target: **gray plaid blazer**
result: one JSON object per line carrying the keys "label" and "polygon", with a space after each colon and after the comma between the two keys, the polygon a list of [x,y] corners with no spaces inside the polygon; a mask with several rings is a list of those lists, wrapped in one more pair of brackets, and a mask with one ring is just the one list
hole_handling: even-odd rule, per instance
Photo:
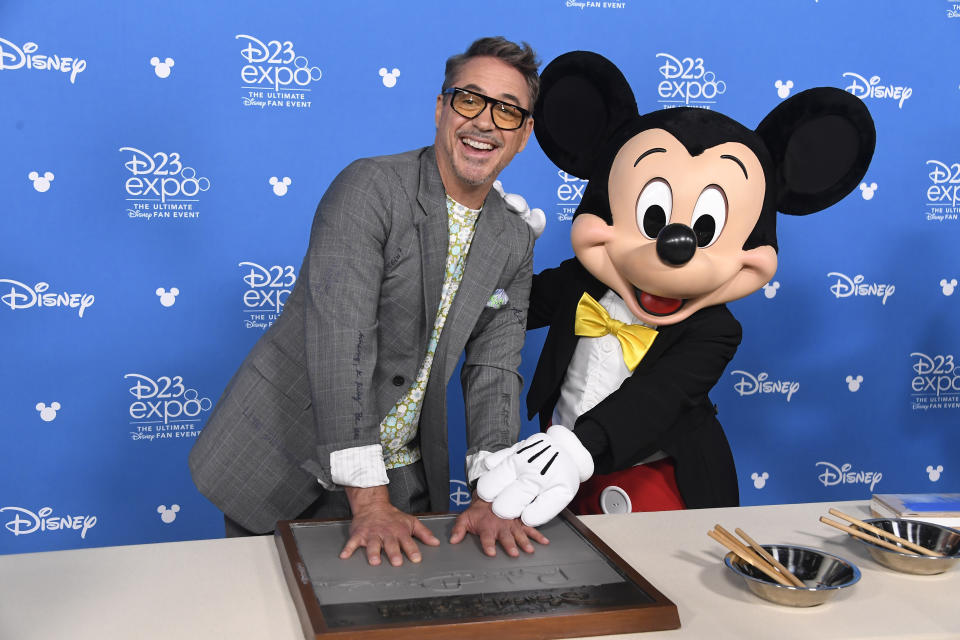
{"label": "gray plaid blazer", "polygon": [[[227,386],[189,455],[190,470],[198,489],[229,517],[254,532],[270,532],[278,520],[294,518],[322,495],[318,477],[330,484],[330,452],[379,443],[379,423],[415,378],[425,354],[441,296],[448,242],[446,198],[432,146],[397,155],[363,159],[350,164],[333,182],[317,207],[307,252],[294,287],[279,318],[257,342]],[[449,489],[446,386],[462,352],[466,354],[461,376],[465,400],[467,453],[498,450],[515,442],[520,431],[520,362],[532,272],[533,233],[521,219],[507,211],[501,197],[492,189],[480,215],[462,280],[441,335],[422,406],[418,435],[432,511],[447,511]],[[487,303],[498,288],[507,292],[508,303],[498,308]]]}

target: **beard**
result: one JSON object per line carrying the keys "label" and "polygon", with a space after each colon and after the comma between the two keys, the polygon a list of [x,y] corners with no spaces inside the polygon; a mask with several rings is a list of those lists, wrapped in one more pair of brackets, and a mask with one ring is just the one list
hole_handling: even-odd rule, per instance
{"label": "beard", "polygon": [[[491,139],[488,135],[470,132],[461,132],[475,139],[489,141],[496,150],[501,150],[501,154],[497,162],[491,166],[488,161],[472,159],[457,153],[457,149],[444,144],[442,151],[446,157],[447,162],[457,180],[467,186],[480,186],[492,182],[496,177],[509,163],[509,159],[502,154],[503,144]],[[453,145],[463,145],[458,134]]]}

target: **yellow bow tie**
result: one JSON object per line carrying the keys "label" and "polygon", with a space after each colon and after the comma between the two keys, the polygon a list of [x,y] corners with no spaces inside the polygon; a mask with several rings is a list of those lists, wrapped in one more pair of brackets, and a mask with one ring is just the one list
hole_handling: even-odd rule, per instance
{"label": "yellow bow tie", "polygon": [[658,332],[654,329],[638,324],[628,324],[612,318],[603,306],[588,294],[584,293],[577,305],[575,321],[575,334],[579,336],[596,337],[611,334],[617,338],[622,348],[624,361],[630,371],[634,370],[656,338]]}

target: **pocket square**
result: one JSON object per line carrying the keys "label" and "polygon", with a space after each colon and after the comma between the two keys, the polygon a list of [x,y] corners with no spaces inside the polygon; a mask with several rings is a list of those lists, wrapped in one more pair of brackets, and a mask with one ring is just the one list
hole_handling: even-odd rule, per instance
{"label": "pocket square", "polygon": [[499,309],[506,305],[509,299],[505,290],[501,288],[496,290],[492,295],[486,305],[488,307],[495,309]]}

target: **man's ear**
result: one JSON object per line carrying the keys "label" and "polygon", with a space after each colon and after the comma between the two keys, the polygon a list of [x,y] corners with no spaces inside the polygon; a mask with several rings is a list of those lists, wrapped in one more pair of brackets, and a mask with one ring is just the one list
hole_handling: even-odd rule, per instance
{"label": "man's ear", "polygon": [[790,215],[804,215],[822,210],[838,202],[857,186],[865,174],[875,149],[876,133],[873,121],[862,100],[838,88],[821,87],[804,91],[784,101],[766,116],[755,131],[765,142],[774,165],[777,194],[777,210]]}
{"label": "man's ear", "polygon": [[444,94],[437,95],[437,101],[435,111],[435,128],[438,129],[442,111],[444,99]]}
{"label": "man's ear", "polygon": [[533,130],[534,126],[533,119],[531,115],[523,125],[522,138],[521,143],[518,149],[517,153],[523,151],[529,139],[530,135]]}
{"label": "man's ear", "polygon": [[597,162],[599,152],[617,129],[631,119],[638,117],[637,105],[632,90],[620,70],[609,60],[598,54],[586,51],[574,51],[563,54],[548,64],[541,75],[540,93],[534,108],[534,129],[540,146],[551,161],[566,172],[582,179],[588,179]]}

